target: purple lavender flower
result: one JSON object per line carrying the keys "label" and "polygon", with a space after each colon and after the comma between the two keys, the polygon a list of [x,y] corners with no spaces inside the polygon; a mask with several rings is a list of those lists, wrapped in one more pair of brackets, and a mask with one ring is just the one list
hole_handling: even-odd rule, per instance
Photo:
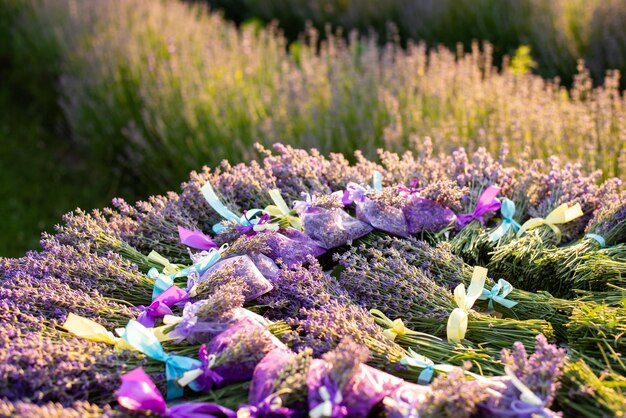
{"label": "purple lavender flower", "polygon": [[7,400],[0,399],[0,416],[5,417],[12,417],[17,416],[25,418],[36,418],[40,417],[53,418],[106,418],[123,417],[127,414],[119,409],[115,409],[108,405],[100,406],[84,401],[77,401],[65,406],[59,403],[49,402],[38,405],[25,400],[21,400],[12,402]]}

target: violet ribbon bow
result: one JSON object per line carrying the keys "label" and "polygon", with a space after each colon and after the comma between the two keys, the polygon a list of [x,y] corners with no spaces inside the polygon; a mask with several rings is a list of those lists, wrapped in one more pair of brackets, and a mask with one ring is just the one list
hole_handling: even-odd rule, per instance
{"label": "violet ribbon bow", "polygon": [[235,226],[235,229],[244,235],[250,236],[254,236],[258,232],[266,230],[272,230],[276,231],[281,227],[277,224],[273,224],[269,222],[271,218],[269,214],[265,213],[255,222],[248,220],[245,211],[244,216],[247,222]]}
{"label": "violet ribbon bow", "polygon": [[314,418],[341,418],[349,416],[346,406],[342,405],[343,397],[341,391],[336,382],[326,377],[323,379],[324,383],[319,389],[319,394],[322,400],[322,402],[309,411],[309,417]]}
{"label": "violet ribbon bow", "polygon": [[201,364],[198,368],[187,371],[182,376],[177,382],[182,387],[189,385],[194,391],[203,392],[210,391],[215,386],[220,384],[224,380],[222,376],[210,368],[214,367],[215,355],[209,355],[205,343],[200,348],[198,353]]}
{"label": "violet ribbon bow", "polygon": [[163,417],[174,418],[199,418],[203,417],[212,418],[236,418],[237,414],[233,411],[218,404],[202,402],[181,403],[168,408],[163,397],[149,377],[142,368],[138,368],[121,376],[122,384],[116,393],[116,397],[119,404],[125,408],[133,411],[144,412],[151,412]]}
{"label": "violet ribbon bow", "polygon": [[271,416],[276,418],[280,417],[291,418],[295,412],[286,407],[282,406],[282,400],[278,394],[271,394],[265,398],[259,403],[256,405],[243,405],[237,410],[238,418],[262,418]]}
{"label": "violet ribbon bow", "polygon": [[474,210],[471,214],[462,214],[457,216],[457,222],[462,229],[465,226],[473,220],[477,220],[484,226],[485,222],[483,216],[488,213],[499,210],[501,206],[501,202],[496,197],[502,189],[496,186],[488,186],[481,194]]}
{"label": "violet ribbon bow", "polygon": [[347,185],[342,197],[342,203],[347,206],[354,202],[359,202],[364,199],[367,192],[366,188],[358,184],[350,181]]}
{"label": "violet ribbon bow", "polygon": [[413,194],[417,193],[423,189],[422,187],[419,188],[417,187],[418,181],[417,177],[416,179],[415,177],[411,184],[408,188],[406,186],[402,185],[398,187],[398,191],[401,193]]}
{"label": "violet ribbon bow", "polygon": [[200,231],[195,231],[191,230],[178,226],[178,231],[181,243],[187,246],[195,249],[204,250],[217,249],[218,245],[209,237]]}
{"label": "violet ribbon bow", "polygon": [[138,316],[137,321],[147,328],[153,328],[155,323],[155,319],[167,315],[172,315],[171,306],[187,298],[188,294],[186,291],[176,286],[172,285],[162,293],[147,307],[142,305],[137,307],[139,309],[143,312]]}

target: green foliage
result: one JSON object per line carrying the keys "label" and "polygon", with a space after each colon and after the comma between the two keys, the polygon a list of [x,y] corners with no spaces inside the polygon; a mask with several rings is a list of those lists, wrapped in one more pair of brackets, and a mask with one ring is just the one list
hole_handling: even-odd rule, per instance
{"label": "green foliage", "polygon": [[531,48],[525,45],[521,45],[516,51],[511,60],[510,71],[514,74],[519,76],[527,74],[531,69],[537,66],[536,62],[532,59],[531,52]]}

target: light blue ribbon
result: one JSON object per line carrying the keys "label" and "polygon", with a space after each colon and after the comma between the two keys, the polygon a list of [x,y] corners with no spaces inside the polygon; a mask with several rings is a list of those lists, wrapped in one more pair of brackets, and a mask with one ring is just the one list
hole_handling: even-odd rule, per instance
{"label": "light blue ribbon", "polygon": [[427,357],[417,353],[410,348],[408,348],[409,356],[405,357],[400,360],[400,364],[423,369],[418,377],[418,383],[422,385],[428,385],[432,380],[435,371],[447,373],[451,372],[454,368],[454,366],[445,364],[435,364],[432,360]]}
{"label": "light blue ribbon", "polygon": [[167,386],[167,399],[170,400],[183,396],[183,388],[177,385],[176,381],[187,371],[201,367],[202,363],[198,360],[187,357],[175,355],[170,355],[165,352],[161,344],[152,331],[134,320],[130,320],[122,333],[121,337],[131,346],[148,357],[165,363]]}
{"label": "light blue ribbon", "polygon": [[594,240],[598,243],[601,248],[605,248],[606,247],[606,243],[605,238],[597,234],[593,234],[591,233],[585,235],[585,238],[593,239]]}
{"label": "light blue ribbon", "polygon": [[499,279],[497,283],[489,290],[483,288],[482,295],[477,299],[482,300],[489,300],[488,307],[489,310],[493,310],[493,302],[496,302],[510,309],[519,303],[516,301],[507,300],[506,297],[514,288],[509,282],[503,279]]}
{"label": "light blue ribbon", "polygon": [[512,228],[515,233],[521,228],[521,225],[515,220],[513,218],[516,209],[513,201],[507,198],[501,198],[501,206],[500,210],[502,218],[500,225],[492,231],[489,235],[490,241],[497,241],[501,238]]}
{"label": "light blue ribbon", "polygon": [[[247,226],[254,225],[259,221],[250,219],[265,211],[261,209],[252,209],[247,211],[246,215],[242,216],[237,215],[226,207],[217,196],[209,181],[200,189],[207,202],[221,217],[229,221],[234,221],[239,225]],[[227,229],[220,222],[212,226],[213,232],[217,234]]]}
{"label": "light blue ribbon", "polygon": [[186,268],[176,273],[172,276],[173,278],[189,276],[190,273],[195,272],[200,276],[219,261],[221,258],[221,254],[219,250],[215,249],[211,249],[201,260]]}
{"label": "light blue ribbon", "polygon": [[382,175],[380,172],[376,171],[374,171],[373,174],[373,189],[377,191],[382,191]]}
{"label": "light blue ribbon", "polygon": [[157,297],[168,289],[174,284],[172,276],[167,275],[159,272],[156,268],[152,268],[147,272],[148,277],[154,280],[154,284],[152,296],[152,300],[156,299]]}

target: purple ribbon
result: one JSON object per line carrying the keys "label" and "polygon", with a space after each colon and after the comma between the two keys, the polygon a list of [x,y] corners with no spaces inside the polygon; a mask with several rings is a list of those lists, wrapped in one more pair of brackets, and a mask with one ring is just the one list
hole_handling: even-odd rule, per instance
{"label": "purple ribbon", "polygon": [[488,186],[481,194],[474,210],[472,214],[462,214],[457,216],[457,223],[461,229],[473,220],[477,220],[484,226],[485,222],[483,218],[485,214],[499,210],[501,206],[501,202],[496,197],[499,193],[501,189],[496,186]]}
{"label": "purple ribbon", "polygon": [[212,365],[212,357],[208,353],[207,347],[204,343],[199,350],[198,356],[202,364],[199,368],[204,372],[189,385],[196,391],[210,391],[215,386],[220,384],[224,379],[221,375],[211,369]]}
{"label": "purple ribbon", "polygon": [[209,237],[203,233],[199,231],[195,231],[191,230],[178,226],[178,231],[181,243],[189,247],[197,249],[204,250],[217,249],[218,245]]}
{"label": "purple ribbon", "polygon": [[272,394],[256,405],[244,405],[240,406],[240,410],[245,410],[250,418],[264,418],[268,417],[281,418],[281,417],[288,418],[292,417],[295,412],[287,407],[282,406],[282,401],[278,394]]}
{"label": "purple ribbon", "polygon": [[326,415],[327,417],[332,418],[343,418],[348,416],[348,410],[346,406],[342,404],[343,400],[342,396],[336,396],[341,393],[338,385],[335,381],[328,376],[325,376],[322,380],[322,387],[326,387],[325,388],[329,395],[327,400],[322,400],[322,403],[330,402],[331,407],[330,411],[324,411],[326,412],[330,412],[330,415]]}
{"label": "purple ribbon", "polygon": [[317,203],[317,199],[313,194],[313,196],[305,192],[300,193],[306,199],[303,201],[298,200],[293,202],[294,209],[298,214],[307,213],[314,211],[314,207]]}
{"label": "purple ribbon", "polygon": [[188,294],[186,291],[176,286],[171,286],[161,294],[147,307],[142,305],[136,308],[142,310],[142,313],[137,317],[137,322],[148,328],[153,328],[155,323],[155,319],[167,315],[172,315],[171,306],[187,298]]}
{"label": "purple ribbon", "polygon": [[255,225],[261,225],[269,222],[271,218],[269,214],[265,213],[261,216],[256,224],[254,224],[248,219],[246,215],[246,211],[244,211],[244,216],[247,222],[247,225],[236,225],[234,228],[242,234],[248,236],[253,236],[257,234],[257,232],[253,230]]}
{"label": "purple ribbon", "polygon": [[204,417],[211,418],[236,418],[237,413],[218,404],[201,402],[195,403],[182,403],[168,408],[162,396],[150,378],[141,367],[121,376],[122,383],[116,394],[117,399],[119,404],[125,408],[133,411],[150,412],[169,418],[199,418]]}
{"label": "purple ribbon", "polygon": [[347,185],[342,197],[342,203],[347,206],[356,201],[357,202],[362,201],[365,197],[367,190],[362,186],[353,182],[349,182]]}
{"label": "purple ribbon", "polygon": [[542,416],[545,416],[545,409],[544,405],[531,405],[524,402],[518,399],[512,401],[510,406],[511,410],[518,414],[522,416],[532,416],[535,414]]}
{"label": "purple ribbon", "polygon": [[414,194],[420,192],[423,188],[424,187],[417,188],[418,183],[418,179],[414,178],[411,184],[408,188],[404,185],[398,186],[398,191],[402,193]]}

